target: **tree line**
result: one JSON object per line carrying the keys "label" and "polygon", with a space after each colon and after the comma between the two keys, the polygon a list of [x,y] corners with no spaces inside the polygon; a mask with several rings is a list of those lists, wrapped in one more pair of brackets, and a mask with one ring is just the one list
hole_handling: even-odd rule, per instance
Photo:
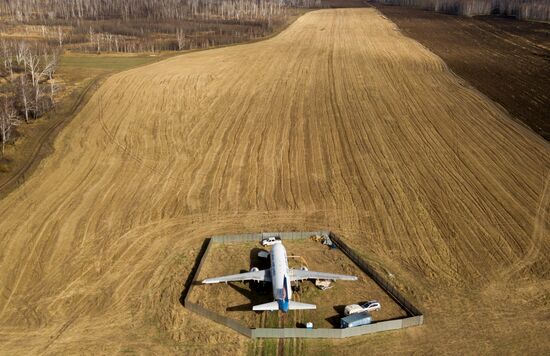
{"label": "tree line", "polygon": [[140,18],[146,18],[156,20],[180,20],[192,18],[219,18],[223,20],[232,19],[254,20],[280,14],[287,7],[320,7],[320,0],[11,0],[1,2],[0,9],[0,14],[14,18],[20,21],[27,21],[33,19],[51,20],[55,19],[74,20],[90,19],[99,20],[118,18],[125,20]]}
{"label": "tree line", "polygon": [[0,2],[0,17],[7,20],[0,26],[0,30],[21,25],[40,28],[38,38],[52,45],[63,43],[68,50],[92,53],[103,52],[147,52],[204,48],[241,42],[265,36],[272,32],[273,28],[280,26],[285,22],[291,8],[304,7],[321,7],[321,0],[12,0]]}
{"label": "tree line", "polygon": [[[21,35],[32,37],[34,41],[39,41],[49,46],[61,46],[66,50],[73,52],[94,53],[135,53],[185,50],[231,44],[260,38],[272,33],[275,28],[281,28],[287,17],[272,18],[269,22],[255,21],[240,22],[224,21],[180,21],[174,20],[162,23],[152,22],[140,19],[119,23],[112,20],[83,20],[73,26],[65,24],[61,25],[26,24],[24,28],[28,32]],[[9,31],[11,25],[5,25],[5,32]]]}
{"label": "tree line", "polygon": [[58,88],[54,80],[54,76],[57,68],[59,56],[59,49],[41,45],[37,43],[31,43],[24,41],[11,41],[1,40],[0,45],[0,135],[2,157],[5,152],[5,146],[12,138],[15,127],[22,122],[28,123],[42,115],[53,108],[55,103],[55,94]]}
{"label": "tree line", "polygon": [[410,6],[434,11],[467,16],[490,15],[497,15],[511,16],[523,20],[550,21],[550,0],[375,0],[375,1],[386,4]]}

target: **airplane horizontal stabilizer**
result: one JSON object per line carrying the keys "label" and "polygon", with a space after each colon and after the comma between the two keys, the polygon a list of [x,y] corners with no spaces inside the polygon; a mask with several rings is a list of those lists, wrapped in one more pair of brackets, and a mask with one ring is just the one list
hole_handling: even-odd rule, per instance
{"label": "airplane horizontal stabilizer", "polygon": [[267,303],[266,303],[254,306],[253,305],[253,310],[256,311],[274,311],[279,309],[278,303],[275,301]]}
{"label": "airplane horizontal stabilizer", "polygon": [[312,309],[316,309],[316,305],[312,304],[302,303],[301,302],[289,301],[289,310],[301,310]]}

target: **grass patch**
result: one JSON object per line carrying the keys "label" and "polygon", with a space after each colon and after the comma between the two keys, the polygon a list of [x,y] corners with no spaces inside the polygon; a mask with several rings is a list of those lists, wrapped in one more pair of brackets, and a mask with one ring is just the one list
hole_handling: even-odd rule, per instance
{"label": "grass patch", "polygon": [[128,69],[133,67],[152,63],[169,56],[165,54],[157,55],[140,54],[136,55],[93,55],[69,53],[61,57],[60,66],[60,71],[64,71],[88,69],[92,69],[104,72],[117,71]]}

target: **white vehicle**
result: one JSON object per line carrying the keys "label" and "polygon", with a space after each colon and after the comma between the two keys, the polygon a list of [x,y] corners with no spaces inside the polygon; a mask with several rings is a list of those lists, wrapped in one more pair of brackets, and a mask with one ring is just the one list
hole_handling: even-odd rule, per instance
{"label": "white vehicle", "polygon": [[271,236],[273,237],[268,237],[264,238],[261,240],[261,244],[264,246],[273,245],[277,243],[281,243],[281,238],[278,236]]}
{"label": "white vehicle", "polygon": [[209,278],[202,281],[205,284],[220,283],[234,281],[244,281],[249,280],[271,282],[272,286],[274,301],[254,306],[252,310],[259,311],[265,310],[270,311],[280,310],[285,313],[289,310],[308,309],[316,309],[316,305],[297,302],[291,300],[292,296],[291,282],[295,281],[311,279],[336,280],[357,280],[356,276],[345,275],[308,271],[307,268],[297,269],[292,269],[288,267],[288,263],[286,250],[281,242],[273,244],[270,252],[271,258],[271,268],[260,270],[255,267],[249,272],[238,274],[214,278]]}
{"label": "white vehicle", "polygon": [[381,309],[381,304],[377,301],[376,300],[372,300],[365,303],[361,305],[357,304],[352,304],[345,307],[344,313],[345,315],[349,315],[366,312],[377,311]]}

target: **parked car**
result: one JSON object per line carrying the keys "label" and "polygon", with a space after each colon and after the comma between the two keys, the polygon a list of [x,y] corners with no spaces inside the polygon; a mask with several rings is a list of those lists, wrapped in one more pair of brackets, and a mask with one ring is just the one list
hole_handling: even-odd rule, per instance
{"label": "parked car", "polygon": [[264,246],[273,245],[277,243],[281,243],[281,238],[278,236],[271,236],[273,237],[268,237],[264,238],[261,240],[261,244]]}
{"label": "parked car", "polygon": [[377,311],[381,309],[381,304],[377,301],[376,300],[372,300],[365,303],[361,305],[357,304],[352,304],[345,307],[344,312],[345,315],[350,315],[365,312]]}

